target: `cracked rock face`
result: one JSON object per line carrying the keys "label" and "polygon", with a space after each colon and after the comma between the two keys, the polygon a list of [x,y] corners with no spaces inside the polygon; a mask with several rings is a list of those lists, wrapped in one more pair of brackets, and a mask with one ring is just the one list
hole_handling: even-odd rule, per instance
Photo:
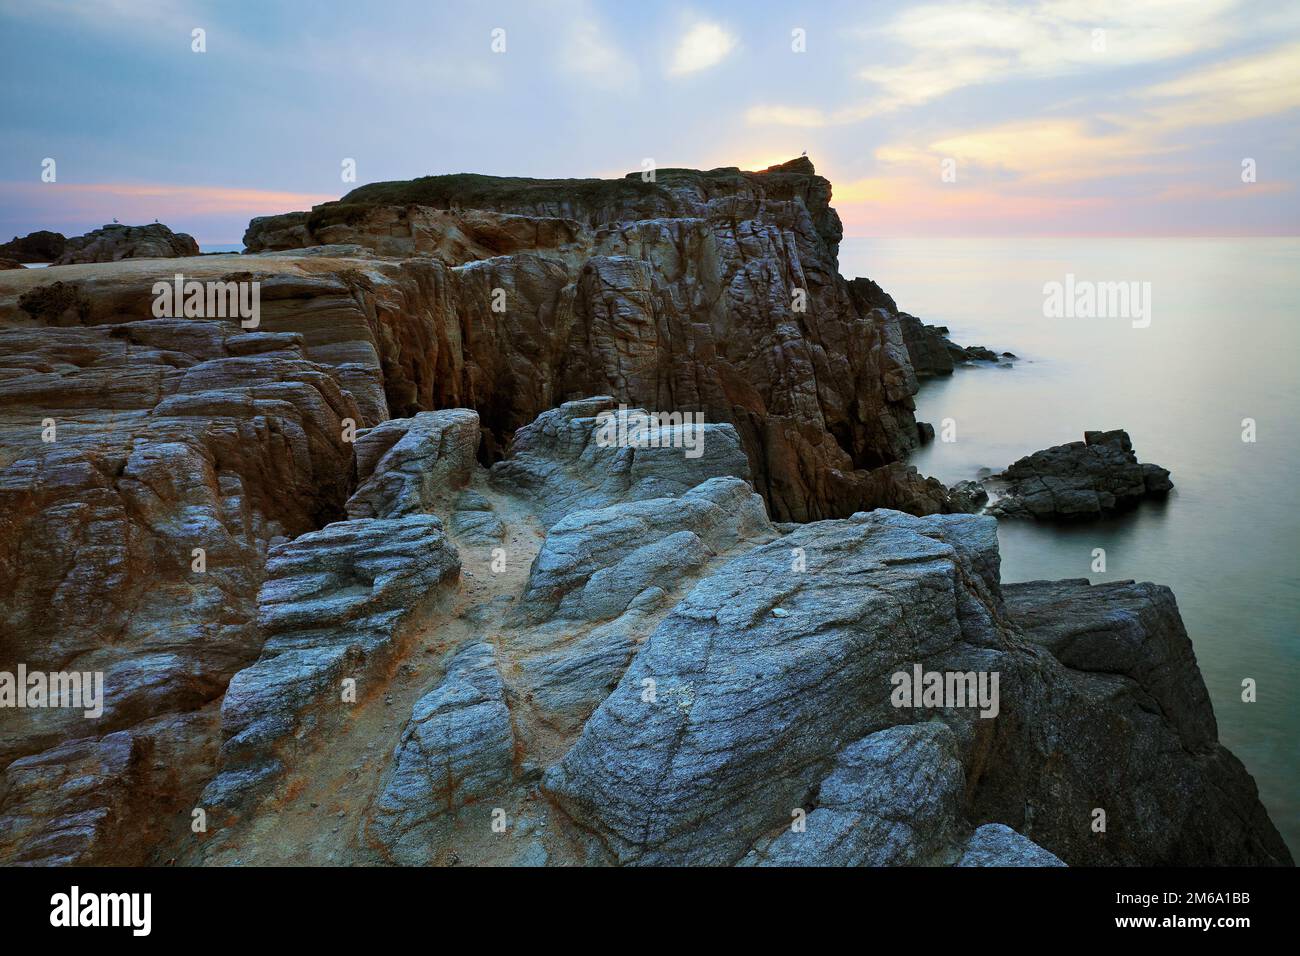
{"label": "cracked rock face", "polygon": [[[844,515],[879,504],[931,512],[947,510],[944,490],[891,466],[918,443],[912,397],[917,388],[896,318],[838,275],[839,219],[829,204],[831,187],[804,158],[763,172],[659,170],[655,182],[535,180],[457,175],[367,186],[310,212],[255,220],[244,240],[251,251],[353,247],[408,261],[400,278],[369,280],[377,299],[395,279],[404,299],[417,298],[427,332],[402,333],[404,349],[388,361],[410,368],[416,393],[388,397],[396,411],[424,398],[430,365],[442,373],[431,380],[433,405],[471,404],[498,445],[540,413],[567,400],[600,393],[652,411],[699,411],[707,422],[734,425],[756,485],[778,520],[803,520]],[[373,262],[358,270],[373,277]]]}
{"label": "cracked rock face", "polygon": [[1002,517],[1050,519],[1061,518],[1097,517],[1133,505],[1144,498],[1161,498],[1173,488],[1169,471],[1153,464],[1138,462],[1128,435],[1124,430],[1086,432],[1084,442],[1073,442],[1040,451],[1019,460],[988,481],[1001,495],[988,509],[989,513]]}

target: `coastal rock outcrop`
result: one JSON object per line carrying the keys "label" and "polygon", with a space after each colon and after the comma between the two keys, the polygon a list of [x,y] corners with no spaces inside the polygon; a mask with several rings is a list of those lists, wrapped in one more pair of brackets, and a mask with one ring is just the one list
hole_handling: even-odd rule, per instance
{"label": "coastal rock outcrop", "polygon": [[[975,516],[914,517],[878,510],[849,519],[807,525],[738,557],[706,577],[664,617],[568,752],[545,773],[544,791],[620,862],[657,864],[763,862],[957,862],[966,856],[973,831],[982,823],[1003,823],[1065,862],[1093,865],[1236,859],[1263,863],[1289,860],[1281,839],[1262,819],[1254,784],[1216,740],[1202,681],[1187,669],[1192,652],[1167,590],[1148,585],[1088,588],[1086,583],[1004,587],[1000,584],[994,520]],[[994,715],[944,698],[927,709],[898,706],[893,675],[916,667],[945,674],[1000,675],[1000,707]],[[1097,806],[1110,813],[1109,837],[1094,832],[1089,823]],[[904,783],[871,774],[884,765],[909,766]],[[792,573],[790,554],[806,556],[805,570]],[[1042,623],[1045,617],[1079,637],[1072,640]],[[790,832],[791,815],[805,812],[804,828]],[[1071,617],[1062,600],[1087,604]],[[1175,685],[1183,690],[1178,702],[1166,698]],[[927,719],[940,725],[917,737]]]}
{"label": "coastal rock outcrop", "polygon": [[928,512],[947,510],[946,491],[896,467],[920,439],[912,413],[916,381],[894,319],[838,275],[839,219],[829,204],[831,187],[804,158],[762,171],[660,169],[652,183],[635,174],[623,180],[540,180],[462,175],[367,185],[309,212],[254,220],[244,240],[250,252],[350,245],[403,263],[400,272],[365,259],[358,290],[418,286],[399,308],[422,315],[428,332],[402,329],[397,345],[376,341],[392,413],[459,404],[475,408],[494,441],[483,449],[489,461],[498,459],[514,431],[566,400],[597,394],[652,411],[701,413],[706,422],[734,425],[749,462],[751,477],[776,518],[799,520],[845,515],[876,504]]}
{"label": "coastal rock outcrop", "polygon": [[992,350],[982,346],[961,346],[951,342],[949,329],[944,326],[927,325],[913,315],[900,312],[897,316],[911,363],[918,378],[927,378],[952,374],[957,365],[973,362],[986,362],[997,363],[1001,359],[1015,358],[1011,353],[1005,352],[1000,356]]}
{"label": "coastal rock outcrop", "polygon": [[199,246],[192,236],[184,233],[176,233],[166,226],[158,223],[136,226],[112,223],[81,236],[66,239],[61,253],[51,261],[53,265],[99,262],[112,262],[125,259],[186,257],[199,255]]}
{"label": "coastal rock outcrop", "polygon": [[9,242],[0,244],[0,257],[21,263],[52,263],[63,254],[67,240],[61,233],[45,230],[39,230],[22,237],[15,237]]}
{"label": "coastal rock outcrop", "polygon": [[1083,442],[1073,442],[1036,452],[1017,461],[1000,474],[991,476],[985,483],[999,495],[987,511],[999,517],[1024,518],[1062,518],[1097,517],[1135,504],[1142,499],[1164,497],[1173,487],[1169,471],[1156,465],[1138,462],[1129,435],[1123,430],[1086,432]]}

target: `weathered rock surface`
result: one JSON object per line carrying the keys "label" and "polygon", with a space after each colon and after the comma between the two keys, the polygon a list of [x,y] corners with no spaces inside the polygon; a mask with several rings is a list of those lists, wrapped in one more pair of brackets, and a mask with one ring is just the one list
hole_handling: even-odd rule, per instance
{"label": "weathered rock surface", "polygon": [[[836,274],[840,221],[829,205],[830,187],[803,158],[763,172],[658,170],[656,180],[527,180],[474,176],[430,177],[406,183],[374,183],[310,212],[255,220],[244,240],[250,251],[349,244],[408,261],[399,280],[432,332],[389,363],[390,343],[378,343],[386,366],[404,364],[417,388],[397,400],[398,382],[386,386],[394,414],[410,414],[409,405],[474,407],[498,447],[486,450],[495,459],[514,431],[565,400],[602,393],[636,408],[702,412],[707,422],[734,425],[755,483],[775,517],[801,520],[847,514],[873,504],[946,511],[942,487],[922,487],[905,469],[892,468],[919,442],[911,397],[917,387],[895,318],[871,305],[869,294]],[[376,297],[393,281],[369,279]]]}
{"label": "weathered rock surface", "polygon": [[1147,497],[1161,498],[1173,488],[1169,471],[1156,465],[1139,463],[1127,433],[1122,430],[1086,432],[1084,440],[1042,450],[1017,461],[1000,474],[987,479],[1000,496],[988,508],[989,513],[1002,517],[1031,518],[1060,518],[1095,517],[1130,506]]}
{"label": "weathered rock surface", "polygon": [[[472,643],[457,652],[439,686],[418,701],[402,735],[383,786],[368,816],[369,841],[380,848],[388,860],[405,865],[427,865],[434,861],[440,846],[440,831],[451,822],[447,819],[469,804],[506,794],[513,777],[514,741],[511,719],[492,644]],[[485,824],[491,809],[481,811]]]}
{"label": "weathered rock surface", "polygon": [[46,230],[39,230],[22,237],[16,237],[9,242],[0,244],[0,256],[20,263],[52,263],[62,255],[67,241],[62,234]]}
{"label": "weathered rock surface", "polygon": [[[1073,582],[1008,588],[1003,600],[992,519],[962,516],[921,518],[878,511],[843,521],[812,524],[734,560],[704,580],[664,618],[567,754],[545,774],[546,792],[621,863],[704,863],[961,859],[975,823],[1002,822],[1066,862],[1081,864],[1186,863],[1194,859],[1286,863],[1290,856],[1259,805],[1252,780],[1216,741],[1202,681],[1187,668],[1192,653],[1168,591],[1151,586],[1093,587]],[[898,744],[878,734],[926,713],[892,706],[890,675],[918,662],[933,670],[1000,673],[1002,710],[990,720],[959,706],[930,711],[952,731],[961,773],[936,789],[919,783],[894,799],[882,785],[849,785],[874,764],[862,756]],[[926,781],[940,781],[945,758],[911,756],[926,766]],[[1089,828],[1094,807],[1108,808],[1110,827],[1104,836]],[[781,833],[799,808],[809,811],[803,834]],[[804,549],[807,571],[791,574],[788,548]],[[1074,629],[1072,639],[1041,623],[1043,616]],[[1107,652],[1117,654],[1106,674],[1094,669]],[[642,694],[648,680],[657,689],[653,702]],[[1056,607],[1066,598],[1088,607]],[[954,805],[939,796],[961,791]]]}
{"label": "weathered rock surface", "polygon": [[355,446],[358,487],[346,505],[350,517],[399,517],[411,514],[432,512],[438,504],[446,505],[448,496],[465,487],[471,476],[479,440],[479,420],[477,414],[463,408],[420,414],[408,419],[393,419],[358,434]]}
{"label": "weathered rock surface", "polygon": [[222,704],[222,773],[206,790],[203,800],[209,806],[236,807],[280,774],[294,747],[314,744],[320,733],[345,721],[350,705],[367,692],[397,652],[411,625],[458,576],[461,564],[436,515],[415,515],[393,518],[359,518],[338,522],[274,548],[268,558],[266,579],[259,594],[258,624],[266,639],[258,661],[232,677]]}
{"label": "weathered rock surface", "polygon": [[81,236],[66,239],[61,253],[52,262],[52,266],[79,263],[114,262],[125,259],[186,257],[199,255],[199,246],[192,236],[184,233],[175,233],[165,225],[158,223],[136,226],[112,223]]}
{"label": "weathered rock surface", "polygon": [[531,569],[523,600],[525,614],[538,623],[554,616],[596,622],[621,615],[638,595],[665,580],[673,580],[705,564],[709,556],[731,549],[743,541],[775,537],[758,496],[739,478],[711,478],[676,498],[662,497],[617,504],[602,509],[573,511],[552,526]]}
{"label": "weathered rock surface", "polygon": [[788,827],[770,841],[762,841],[741,863],[771,866],[853,866],[940,865],[951,861],[954,847],[965,828],[961,820],[961,803],[965,780],[954,734],[941,722],[902,725],[882,730],[845,747],[837,756],[832,772],[817,787],[815,808],[800,828]]}
{"label": "weathered rock surface", "polygon": [[[638,446],[600,441],[602,412],[614,416],[610,432],[614,438],[642,410],[620,409],[612,399],[603,396],[567,403],[538,417],[536,421],[516,432],[509,459],[492,465],[492,483],[535,501],[547,526],[573,511],[600,508],[613,503],[679,495],[709,478],[730,476],[749,481],[749,465],[734,427],[706,422],[693,437],[683,436],[684,425],[651,428],[643,433]],[[685,442],[698,442],[701,454],[695,458],[686,454]]]}
{"label": "weathered rock surface", "polygon": [[1003,824],[986,824],[976,829],[956,866],[965,867],[1026,867],[1065,866],[1058,858]]}

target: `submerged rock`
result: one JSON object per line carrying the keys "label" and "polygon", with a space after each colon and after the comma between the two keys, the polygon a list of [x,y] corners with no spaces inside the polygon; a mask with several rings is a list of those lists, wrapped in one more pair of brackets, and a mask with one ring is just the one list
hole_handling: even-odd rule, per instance
{"label": "submerged rock", "polygon": [[1086,431],[1084,440],[1042,450],[1017,461],[1000,474],[987,479],[1000,496],[988,508],[989,513],[1001,517],[1054,518],[1095,517],[1133,505],[1142,499],[1163,497],[1173,488],[1169,471],[1156,465],[1138,463],[1127,431]]}

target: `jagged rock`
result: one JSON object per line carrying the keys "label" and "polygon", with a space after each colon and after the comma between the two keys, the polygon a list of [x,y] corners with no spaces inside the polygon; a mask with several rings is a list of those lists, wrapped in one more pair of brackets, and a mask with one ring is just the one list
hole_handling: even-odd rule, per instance
{"label": "jagged rock", "polygon": [[977,514],[988,501],[988,493],[980,482],[974,481],[962,481],[953,485],[949,490],[954,510],[963,513]]}
{"label": "jagged rock", "polygon": [[478,415],[464,408],[422,413],[411,418],[390,420],[357,435],[356,452],[359,488],[347,501],[347,510],[350,517],[395,517],[432,511],[439,500],[448,503],[451,493],[464,487],[471,477],[480,436]]}
{"label": "jagged rock", "polygon": [[[350,242],[392,257],[421,256],[403,263],[403,299],[416,299],[439,339],[437,354],[403,353],[384,367],[438,364],[438,374],[412,369],[411,380],[434,394],[420,406],[473,406],[500,449],[512,433],[566,398],[605,393],[624,403],[654,410],[702,412],[708,422],[734,424],[755,482],[775,517],[805,519],[847,514],[874,504],[901,506],[915,496],[891,486],[899,472],[880,468],[899,461],[919,442],[912,414],[915,384],[899,332],[891,345],[889,319],[867,286],[846,283],[836,272],[840,224],[829,204],[830,185],[803,159],[761,172],[658,169],[655,180],[531,180],[463,175],[368,185],[311,211],[255,220],[244,240],[250,251]],[[414,413],[408,405],[391,381],[387,398],[397,414]],[[371,281],[374,299],[390,298],[390,283]]]}
{"label": "jagged rock", "polygon": [[[997,353],[982,346],[959,346],[949,339],[950,332],[947,327],[928,325],[910,314],[899,312],[897,316],[911,363],[917,377],[922,378],[951,375],[956,365],[974,361],[995,362],[999,359]],[[1003,353],[1008,357],[1015,358],[1009,353]]]}
{"label": "jagged rock", "polygon": [[1122,430],[1086,432],[1084,442],[1073,442],[1040,451],[1019,460],[989,480],[999,496],[988,509],[989,513],[1002,517],[1037,518],[1094,517],[1132,505],[1146,497],[1161,497],[1173,488],[1168,471],[1155,465],[1138,463],[1128,434]]}
{"label": "jagged rock", "polygon": [[987,824],[975,830],[957,866],[964,867],[1058,867],[1066,865],[1055,856],[1003,824]]}
{"label": "jagged rock", "polygon": [[603,396],[566,403],[542,415],[515,435],[510,458],[492,466],[492,483],[537,501],[543,521],[549,526],[573,511],[596,509],[618,502],[677,496],[712,477],[732,476],[749,480],[749,466],[734,427],[723,424],[704,423],[691,441],[698,441],[701,452],[696,458],[686,454],[684,425],[649,429],[643,433],[644,448],[600,443],[601,413],[610,413],[615,423],[610,433],[616,438],[620,427],[626,432],[628,418],[635,420],[639,409],[620,409],[611,397]]}
{"label": "jagged rock", "polygon": [[[248,341],[235,323],[152,320],[83,328],[7,327],[0,329],[0,361],[10,370],[0,381],[0,628],[0,669],[22,662],[31,670],[103,672],[104,713],[93,721],[66,707],[10,711],[0,726],[0,766],[86,736],[103,738],[156,718],[195,711],[220,698],[231,675],[258,656],[255,597],[270,540],[315,528],[323,516],[341,512],[351,452],[341,439],[340,419],[359,412],[326,371],[303,358],[300,341],[288,335],[263,335]],[[158,747],[176,747],[190,806],[205,782],[199,755],[215,747],[216,724],[159,724]],[[130,828],[114,827],[96,853],[137,860],[149,849]]]}
{"label": "jagged rock", "polygon": [[556,615],[569,619],[595,621],[618,617],[641,592],[703,565],[711,555],[730,549],[741,542],[768,539],[774,536],[759,498],[747,483],[737,478],[713,478],[675,498],[660,498],[616,504],[602,509],[573,511],[552,527],[532,567],[523,600],[524,614],[536,623]]}
{"label": "jagged rock", "polygon": [[[435,680],[428,728],[412,722],[401,775],[383,759],[398,730],[332,794],[372,810],[369,822],[334,839],[329,859],[548,863],[777,861],[795,853],[783,838],[796,806],[845,831],[844,853],[863,860],[1039,859],[998,823],[1072,864],[1280,863],[1290,861],[1244,769],[1222,746],[1172,595],[1149,584],[1090,588],[1078,582],[999,587],[995,525],[990,519],[876,514],[793,525],[880,504],[925,514],[953,509],[950,492],[899,460],[921,437],[911,409],[916,380],[897,307],[874,283],[836,276],[838,225],[825,184],[805,160],[757,174],[659,170],[659,182],[565,183],[458,177],[367,187],[322,214],[279,225],[323,245],[290,253],[81,264],[0,274],[0,664],[105,671],[106,714],[94,723],[53,708],[7,715],[0,729],[0,862],[160,863],[183,847],[193,863],[273,845],[284,837],[272,788],[288,803],[321,772],[333,786],[344,677],[355,677],[364,717],[347,726],[375,733],[396,688],[424,693],[414,662],[448,660],[448,675]],[[1002,674],[1001,712],[901,710],[890,704],[890,673],[914,665]],[[194,279],[261,283],[261,327],[243,331],[235,319],[152,319],[152,284],[177,272]],[[593,441],[595,415],[616,404],[705,414],[705,454],[692,460],[679,449],[602,448]],[[458,576],[459,558],[430,508],[440,512],[461,544],[497,540],[545,550],[532,574]],[[882,740],[922,787],[867,783]],[[497,796],[511,815],[512,850],[485,832]],[[449,780],[417,769],[429,753],[468,771]],[[197,841],[188,813],[206,806],[216,839]],[[461,487],[487,488],[472,441],[495,468],[490,501]],[[385,837],[376,798],[392,783],[397,795]],[[779,524],[770,527],[744,479],[766,499]],[[945,738],[920,748],[898,743],[915,732]],[[1090,829],[1095,806],[1110,815],[1105,835]]]}
{"label": "jagged rock", "polygon": [[164,716],[106,736],[67,740],[43,752],[13,760],[0,775],[0,861],[20,865],[152,865],[167,859],[166,849],[176,838],[169,821],[181,819],[186,832],[198,784],[212,773],[215,756],[215,709],[211,706],[191,713]]}
{"label": "jagged rock", "polygon": [[186,257],[199,255],[200,249],[193,237],[184,233],[175,233],[165,225],[158,223],[136,226],[113,223],[81,236],[66,239],[62,253],[52,261],[52,266],[79,263],[114,262],[125,259]]}
{"label": "jagged rock", "polygon": [[64,865],[95,862],[96,857],[106,863],[102,849],[108,830],[121,823],[131,768],[138,758],[133,735],[121,730],[102,739],[88,738],[66,741],[42,753],[15,760],[5,769],[0,797],[0,843],[6,864]]}
{"label": "jagged rock", "polygon": [[[284,749],[300,746],[300,741],[340,722],[350,703],[370,690],[365,683],[382,671],[410,627],[458,577],[461,563],[435,515],[415,514],[389,519],[357,518],[335,523],[273,548],[267,558],[266,579],[258,595],[258,625],[266,639],[258,662],[233,675],[222,703],[222,773],[206,790],[204,800],[210,805],[236,807],[274,779],[283,769]],[[344,697],[343,679],[355,680],[354,700]]]}
{"label": "jagged rock", "polygon": [[[388,860],[405,865],[429,865],[437,854],[439,827],[466,805],[504,794],[514,776],[514,741],[511,720],[492,644],[474,642],[457,651],[440,685],[418,701],[404,729],[381,790],[368,815],[367,838]],[[482,827],[489,826],[488,810],[483,811]]]}
{"label": "jagged rock", "polygon": [[832,771],[817,787],[814,809],[808,812],[801,831],[787,825],[778,836],[761,842],[742,861],[742,865],[785,866],[866,866],[931,865],[947,863],[965,826],[960,815],[965,778],[955,736],[945,724],[934,722],[898,726],[875,733],[845,747],[837,756]]}
{"label": "jagged rock", "polygon": [[12,259],[0,257],[0,271],[7,270],[22,269],[26,267],[20,262]]}
{"label": "jagged rock", "polygon": [[[622,863],[734,863],[758,836],[789,823],[791,808],[809,805],[809,794],[844,746],[898,720],[889,704],[888,668],[939,655],[963,639],[997,646],[997,623],[977,594],[992,604],[997,565],[994,521],[963,517],[915,519],[893,512],[872,512],[844,521],[815,523],[735,559],[701,583],[671,611],[643,646],[613,693],[594,713],[574,747],[546,774],[546,787],[563,809],[599,832]],[[803,548],[807,570],[792,573],[791,552]],[[655,703],[643,702],[643,682],[649,679],[657,689]]]}
{"label": "jagged rock", "polygon": [[[812,524],[729,562],[704,580],[662,620],[567,754],[546,772],[545,787],[556,803],[623,863],[729,863],[783,851],[792,808],[818,806],[817,791],[847,746],[900,722],[936,716],[952,730],[965,776],[961,820],[1004,823],[1071,864],[1283,863],[1290,855],[1260,806],[1252,779],[1216,741],[1200,675],[1189,668],[1190,645],[1165,590],[1073,593],[1080,606],[1047,616],[1078,628],[1072,641],[1050,629],[1039,638],[1038,612],[1052,592],[1012,585],[1003,604],[993,519],[973,516],[913,517],[878,511],[847,520]],[[892,703],[890,674],[919,664],[930,670],[1001,674],[1000,713],[988,719],[969,707],[902,711]],[[1068,667],[1118,645],[1131,658],[1121,673],[1100,673]],[[1109,807],[1110,828],[1104,836],[1091,831],[1092,811]],[[805,549],[807,570],[792,574],[787,557],[794,546]],[[1178,703],[1167,697],[1174,686],[1186,691]],[[921,840],[910,851],[923,858],[928,850]],[[1067,592],[1087,586],[1061,582]]]}
{"label": "jagged rock", "polygon": [[67,240],[61,233],[44,230],[39,230],[22,237],[16,237],[8,243],[0,244],[0,256],[20,263],[52,263],[63,254]]}

